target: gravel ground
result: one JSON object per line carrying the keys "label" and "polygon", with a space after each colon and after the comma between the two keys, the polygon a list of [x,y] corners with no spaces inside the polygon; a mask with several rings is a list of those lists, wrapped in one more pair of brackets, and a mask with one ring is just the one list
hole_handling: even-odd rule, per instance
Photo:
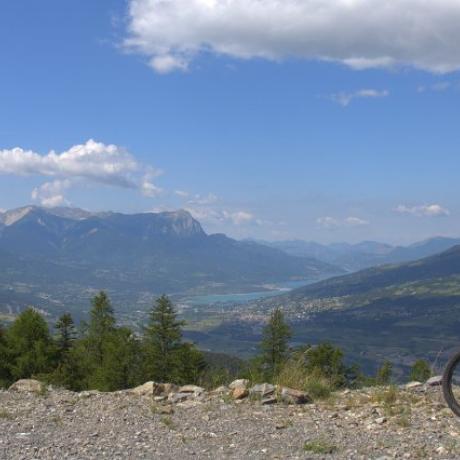
{"label": "gravel ground", "polygon": [[0,459],[102,459],[106,458],[141,459],[312,459],[320,458],[355,459],[431,458],[460,459],[460,423],[443,404],[439,389],[391,390],[382,388],[340,393],[324,402],[302,406],[289,406],[278,404],[266,406],[248,400],[232,401],[230,397],[206,396],[201,401],[193,400],[173,405],[155,402],[151,398],[123,392],[109,393],[86,392],[78,394],[59,390],[50,390],[41,395],[0,390]]}

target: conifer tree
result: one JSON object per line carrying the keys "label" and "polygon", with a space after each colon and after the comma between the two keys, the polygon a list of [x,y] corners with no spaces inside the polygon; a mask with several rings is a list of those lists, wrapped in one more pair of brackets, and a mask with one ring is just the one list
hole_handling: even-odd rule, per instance
{"label": "conifer tree", "polygon": [[411,369],[410,376],[410,381],[418,381],[424,383],[430,378],[432,374],[430,366],[425,360],[420,359],[415,362]]}
{"label": "conifer tree", "polygon": [[41,314],[30,307],[20,314],[9,328],[6,335],[7,343],[7,350],[11,360],[10,369],[11,375],[13,379],[29,378],[50,372],[55,362],[56,351],[47,325]]}
{"label": "conifer tree", "polygon": [[98,385],[98,389],[105,391],[113,391],[123,389],[131,388],[143,383],[142,379],[143,377],[142,372],[143,356],[141,344],[130,329],[126,327],[120,327],[106,337],[103,346],[103,364],[96,372]]}
{"label": "conifer tree", "polygon": [[183,351],[182,342],[182,327],[184,323],[177,319],[177,315],[169,298],[164,295],[157,300],[150,313],[149,322],[144,335],[147,362],[146,365],[149,378],[162,382],[176,382],[180,377],[180,358]]}
{"label": "conifer tree", "polygon": [[102,366],[104,356],[104,342],[108,340],[111,334],[115,333],[115,324],[116,322],[112,305],[106,293],[102,291],[92,299],[92,308],[90,312],[90,320],[87,333],[87,343],[89,356],[88,357],[96,367]]}
{"label": "conifer tree", "polygon": [[391,383],[393,371],[393,367],[392,363],[388,361],[384,361],[382,365],[378,370],[376,376],[376,383],[379,385],[388,385]]}
{"label": "conifer tree", "polygon": [[263,329],[261,346],[261,362],[268,377],[273,379],[280,370],[287,357],[288,347],[288,343],[291,336],[291,330],[287,323],[285,322],[283,313],[280,308],[276,308],[271,314],[268,324]]}
{"label": "conifer tree", "polygon": [[57,342],[59,354],[62,355],[66,353],[71,349],[72,345],[76,338],[76,334],[75,325],[72,316],[68,313],[64,313],[58,320],[55,327],[58,332]]}

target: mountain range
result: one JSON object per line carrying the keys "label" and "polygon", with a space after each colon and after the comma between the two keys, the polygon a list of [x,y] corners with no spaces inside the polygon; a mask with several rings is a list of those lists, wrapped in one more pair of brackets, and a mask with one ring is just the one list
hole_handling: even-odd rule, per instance
{"label": "mountain range", "polygon": [[258,242],[273,248],[279,249],[290,255],[314,258],[321,261],[340,267],[348,272],[352,272],[380,265],[401,263],[415,260],[442,252],[456,245],[460,245],[460,238],[436,237],[406,246],[393,246],[388,244],[371,241],[365,241],[357,244],[341,243],[335,243],[327,245],[314,242],[299,240],[278,241],[274,242],[260,241]]}
{"label": "mountain range", "polygon": [[226,292],[263,289],[261,284],[300,279],[318,280],[344,271],[314,258],[291,256],[280,250],[255,243],[237,241],[222,234],[207,235],[198,221],[185,211],[127,215],[113,212],[93,213],[73,208],[47,208],[28,206],[0,213],[0,302],[11,307],[26,302],[41,305],[48,308],[53,305],[78,304],[95,290],[104,289],[134,306],[161,293],[210,292]]}

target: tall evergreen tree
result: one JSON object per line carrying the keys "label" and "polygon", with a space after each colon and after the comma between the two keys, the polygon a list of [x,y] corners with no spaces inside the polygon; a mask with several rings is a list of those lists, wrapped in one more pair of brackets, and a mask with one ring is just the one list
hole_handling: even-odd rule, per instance
{"label": "tall evergreen tree", "polygon": [[104,354],[104,342],[108,340],[109,336],[115,332],[115,324],[116,322],[112,305],[106,293],[102,291],[92,299],[92,308],[90,312],[90,320],[87,332],[87,341],[88,351],[90,356],[88,357],[96,367],[102,366]]}
{"label": "tall evergreen tree", "polygon": [[287,357],[288,347],[288,343],[291,336],[291,329],[285,321],[283,313],[280,308],[276,308],[271,314],[270,318],[262,333],[261,352],[260,360],[268,377],[272,379],[280,370]]}
{"label": "tall evergreen tree", "polygon": [[146,357],[147,361],[146,366],[149,377],[155,380],[165,382],[173,382],[178,380],[179,376],[181,351],[183,351],[181,339],[182,339],[182,333],[181,329],[184,323],[177,319],[177,315],[169,298],[164,295],[157,300],[150,313],[148,326],[145,329],[144,337],[146,350]]}
{"label": "tall evergreen tree", "polygon": [[143,356],[141,344],[130,329],[126,327],[120,327],[114,332],[108,335],[103,345],[103,365],[97,369],[95,379],[98,383],[98,389],[105,391],[113,391],[123,389],[131,388],[143,383],[142,367],[143,361]]}
{"label": "tall evergreen tree", "polygon": [[64,313],[58,320],[55,326],[55,328],[58,332],[57,342],[59,354],[61,355],[67,353],[71,349],[72,345],[76,338],[76,334],[75,325],[72,317],[70,313]]}
{"label": "tall evergreen tree", "polygon": [[7,343],[7,348],[11,361],[10,371],[13,379],[28,378],[50,372],[55,364],[55,348],[47,324],[40,313],[31,308],[28,308],[20,314],[9,328],[6,335]]}

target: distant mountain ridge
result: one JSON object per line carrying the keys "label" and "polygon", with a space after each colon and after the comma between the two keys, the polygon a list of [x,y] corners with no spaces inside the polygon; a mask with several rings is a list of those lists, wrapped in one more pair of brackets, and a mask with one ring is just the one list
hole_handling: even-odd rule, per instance
{"label": "distant mountain ridge", "polygon": [[357,244],[341,243],[335,243],[327,245],[300,240],[283,241],[273,242],[260,241],[259,243],[282,250],[288,254],[306,257],[313,257],[324,262],[338,266],[350,272],[381,265],[407,262],[419,259],[442,252],[460,243],[460,238],[435,237],[406,246],[393,246],[388,244],[371,241],[365,241]]}

